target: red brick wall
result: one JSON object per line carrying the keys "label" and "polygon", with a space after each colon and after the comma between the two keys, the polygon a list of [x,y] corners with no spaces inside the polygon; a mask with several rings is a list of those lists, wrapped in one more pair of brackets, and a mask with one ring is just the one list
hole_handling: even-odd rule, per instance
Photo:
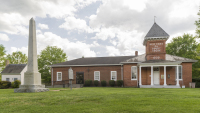
{"label": "red brick wall", "polygon": [[[94,71],[100,71],[100,81],[105,80],[107,81],[107,84],[110,84],[108,83],[111,77],[111,71],[117,71],[117,80],[121,80],[121,66],[92,66],[90,67],[72,67],[74,76],[74,79],[73,84],[76,84],[76,72],[84,72],[84,80],[94,80]],[[131,80],[131,66],[137,66],[137,64],[124,64],[123,67],[123,75],[124,87],[137,87],[137,86],[139,79],[139,67],[137,72],[138,73],[137,80]],[[179,82],[182,87],[182,82],[187,87],[189,87],[189,83],[192,82],[192,63],[182,63],[182,74],[183,82],[181,79]],[[167,85],[176,85],[175,74],[175,66],[171,67],[166,67],[166,81]],[[142,85],[151,85],[151,77],[148,75],[151,75],[151,67],[142,67]],[[54,67],[53,70],[53,81],[56,81],[57,77],[57,72],[62,72],[62,80],[68,80],[68,71],[69,67]],[[164,67],[160,67],[160,75],[159,73],[160,81],[160,85],[163,85],[164,83],[164,79],[161,79],[161,75],[164,75]],[[58,84],[62,84],[58,81],[53,85]],[[168,79],[168,75],[169,73],[170,77]],[[88,71],[89,68],[89,73]]]}
{"label": "red brick wall", "polygon": [[[87,67],[71,67],[72,69],[73,71],[74,79],[75,80],[71,83],[76,84],[76,72],[84,72],[84,80],[90,80],[94,81],[94,71],[100,71],[100,81],[104,80],[107,81],[107,85],[109,85],[109,81],[111,78],[111,71],[117,71],[117,80],[121,80],[121,66],[89,66]],[[68,77],[69,77],[68,74],[68,70],[70,67],[57,67],[53,67],[53,81],[56,81],[57,79],[57,72],[62,72],[62,80],[69,80]],[[62,83],[58,81],[53,85],[59,84]],[[89,73],[88,71],[89,68]]]}
{"label": "red brick wall", "polygon": [[[161,59],[165,60],[165,56],[166,52],[165,47],[166,43],[165,45],[166,40],[149,40],[148,42],[147,40],[146,47],[146,56],[147,60],[152,60]],[[158,52],[154,52],[152,51],[152,47],[155,47],[149,44],[153,44],[151,43],[160,43],[164,45],[157,45],[160,51]]]}
{"label": "red brick wall", "polygon": [[[179,81],[180,86],[182,86],[182,82],[186,87],[189,87],[189,83],[192,82],[192,63],[183,63],[181,64],[182,66],[182,76],[183,80],[184,81],[180,80]],[[137,87],[137,80],[131,80],[131,66],[137,66],[137,64],[126,64],[122,67],[124,67],[123,80],[124,78],[124,86],[127,87]],[[175,81],[176,76],[175,71],[175,66],[169,67],[167,65],[166,70],[166,84],[169,85],[176,85],[176,79]],[[141,70],[142,68],[141,75],[142,81],[142,85],[151,85],[151,77],[148,75],[151,75],[151,67],[142,67]],[[160,85],[164,85],[164,79],[161,78],[161,75],[164,75],[164,68],[162,65],[160,68],[159,79],[160,77]],[[138,69],[138,82],[139,80],[139,67]],[[168,78],[168,73],[171,76],[169,77]]]}
{"label": "red brick wall", "polygon": [[[131,66],[137,66],[137,64],[124,64],[123,67],[123,71],[124,69],[123,75],[124,87],[137,87],[137,80],[131,80]],[[136,72],[139,73],[139,70]],[[137,75],[138,81],[139,79]]]}
{"label": "red brick wall", "polygon": [[[192,63],[182,63],[182,70],[183,84],[186,86],[184,87],[189,87],[189,83],[192,82]],[[181,80],[180,82],[182,82]]]}

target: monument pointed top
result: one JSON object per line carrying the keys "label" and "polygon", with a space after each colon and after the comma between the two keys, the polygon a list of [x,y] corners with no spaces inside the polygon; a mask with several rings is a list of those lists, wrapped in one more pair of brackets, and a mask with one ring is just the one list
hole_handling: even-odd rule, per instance
{"label": "monument pointed top", "polygon": [[34,20],[33,17],[29,20]]}

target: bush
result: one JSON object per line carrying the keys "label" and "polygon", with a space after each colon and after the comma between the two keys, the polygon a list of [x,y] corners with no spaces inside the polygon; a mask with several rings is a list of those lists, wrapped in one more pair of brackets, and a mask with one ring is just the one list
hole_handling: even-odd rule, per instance
{"label": "bush", "polygon": [[98,86],[99,85],[99,81],[97,80],[95,80],[94,83],[95,86]]}
{"label": "bush", "polygon": [[0,81],[0,89],[5,89],[11,87],[11,82],[7,81]]}
{"label": "bush", "polygon": [[101,81],[101,86],[105,87],[107,84],[105,80]]}
{"label": "bush", "polygon": [[117,85],[118,87],[122,87],[123,83],[123,80],[117,80]]}
{"label": "bush", "polygon": [[109,80],[109,85],[112,87],[116,86],[115,85],[115,81],[113,80]]}
{"label": "bush", "polygon": [[15,81],[11,83],[12,88],[19,88],[19,85],[22,83],[18,80],[15,80]]}
{"label": "bush", "polygon": [[84,86],[91,86],[92,84],[92,80],[85,80],[85,82]]}

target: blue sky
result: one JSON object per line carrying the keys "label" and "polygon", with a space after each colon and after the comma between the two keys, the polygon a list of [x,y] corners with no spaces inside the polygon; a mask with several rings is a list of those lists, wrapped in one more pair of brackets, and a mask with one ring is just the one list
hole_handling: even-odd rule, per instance
{"label": "blue sky", "polygon": [[173,37],[180,36],[185,33],[189,33],[195,35],[195,31],[196,27],[194,23],[198,18],[197,14],[199,10],[200,1],[198,0],[157,0],[80,0],[48,0],[50,1],[42,0],[11,0],[7,1],[1,1],[0,8],[0,44],[4,45],[8,54],[17,51],[21,51],[26,54],[28,53],[28,28],[29,20],[33,17],[36,22],[37,37],[38,55],[47,45],[61,47],[67,55],[69,60],[82,57],[82,56],[89,57],[111,56],[132,55],[137,51],[141,54],[145,53],[145,48],[142,44],[144,38],[154,22],[154,16],[156,16],[156,23],[164,29],[170,36],[170,37],[167,43],[169,43]]}

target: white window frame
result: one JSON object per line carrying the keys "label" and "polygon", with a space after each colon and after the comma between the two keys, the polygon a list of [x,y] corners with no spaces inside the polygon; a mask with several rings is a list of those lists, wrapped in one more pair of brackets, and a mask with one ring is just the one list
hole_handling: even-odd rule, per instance
{"label": "white window frame", "polygon": [[[181,72],[181,79],[179,77],[179,80],[182,80],[183,79],[182,76],[183,75],[182,70],[182,65],[179,65],[178,67],[181,67],[181,71],[180,70],[179,68],[179,74]],[[177,80],[177,67],[176,65],[175,70],[175,80]],[[179,76],[179,75],[178,74],[178,76]]]}
{"label": "white window frame", "polygon": [[7,80],[8,79],[8,82],[10,82],[10,78],[7,78],[6,77],[6,82]]}
{"label": "white window frame", "polygon": [[18,80],[18,78],[14,78],[13,80],[15,81],[15,79]]}
{"label": "white window frame", "polygon": [[[96,80],[100,81],[100,71],[94,71],[94,80]],[[98,72],[99,74],[99,79],[95,79],[95,72]]]}
{"label": "white window frame", "polygon": [[[57,72],[57,81],[62,81],[62,72]],[[58,80],[58,73],[61,73],[61,80]]]}
{"label": "white window frame", "polygon": [[111,81],[112,79],[112,75],[113,77],[112,72],[115,72],[116,73],[115,77],[116,75],[116,79],[113,81],[117,81],[117,71],[111,71]]}
{"label": "white window frame", "polygon": [[[138,74],[137,70],[137,66],[131,66],[131,80],[137,80],[137,74]],[[136,67],[136,79],[132,79],[132,67]]]}

